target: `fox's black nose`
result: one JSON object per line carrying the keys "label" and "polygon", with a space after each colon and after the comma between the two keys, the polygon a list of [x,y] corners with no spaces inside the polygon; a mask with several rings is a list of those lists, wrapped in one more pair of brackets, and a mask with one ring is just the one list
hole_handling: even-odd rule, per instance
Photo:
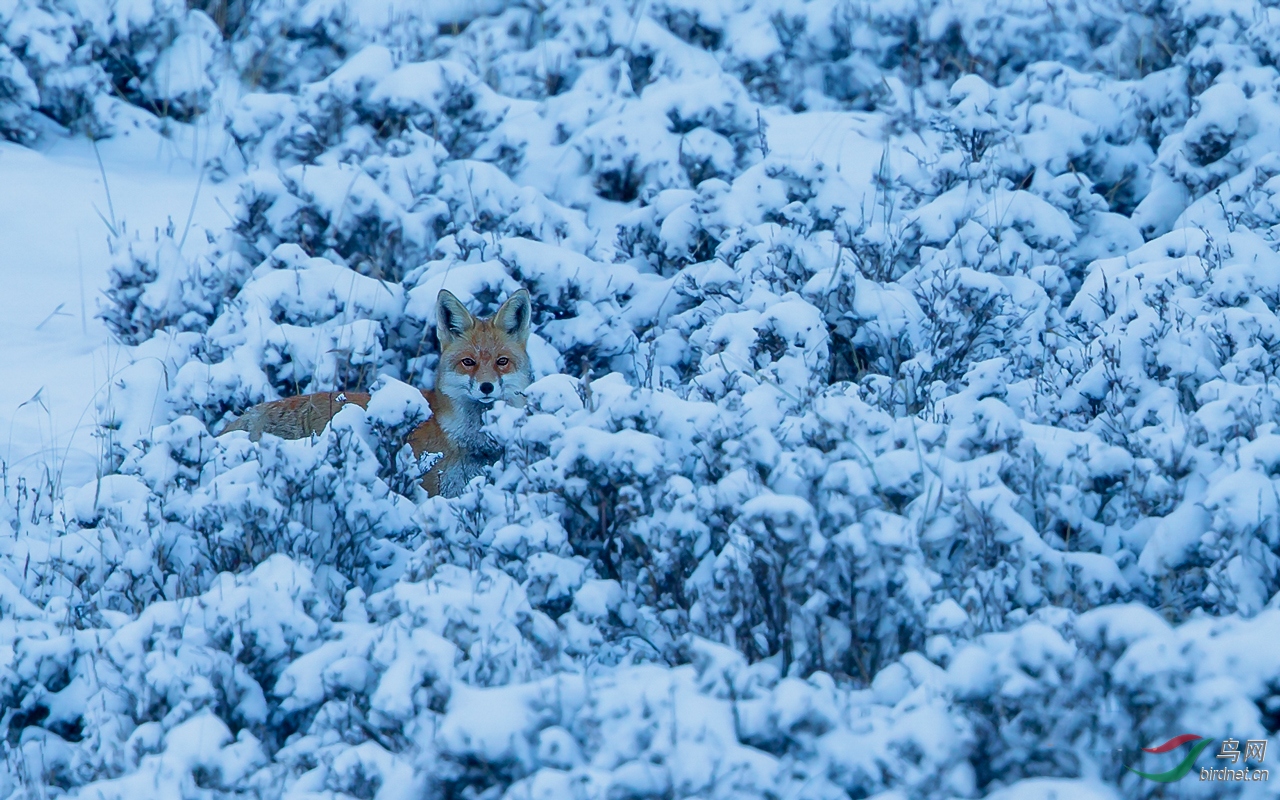
{"label": "fox's black nose", "polygon": [[492,393],[494,389],[493,383],[488,382],[481,383],[479,388],[482,393],[487,395]]}

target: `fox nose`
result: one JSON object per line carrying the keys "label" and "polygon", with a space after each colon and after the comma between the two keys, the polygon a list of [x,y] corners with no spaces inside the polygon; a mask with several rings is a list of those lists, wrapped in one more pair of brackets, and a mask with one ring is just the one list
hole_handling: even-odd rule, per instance
{"label": "fox nose", "polygon": [[483,394],[487,395],[492,393],[494,389],[494,385],[489,382],[484,382],[479,385],[480,390]]}

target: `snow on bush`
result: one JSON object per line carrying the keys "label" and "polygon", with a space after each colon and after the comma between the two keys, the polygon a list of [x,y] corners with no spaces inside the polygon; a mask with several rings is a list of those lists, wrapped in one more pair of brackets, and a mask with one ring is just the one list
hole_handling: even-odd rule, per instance
{"label": "snow on bush", "polygon": [[[1256,2],[1218,10],[1194,3],[1047,6],[1023,3],[663,2],[444,3],[416,13],[384,4],[275,1],[109,15],[113,38],[49,61],[11,21],[0,45],[0,131],[27,141],[37,112],[68,123],[52,88],[73,65],[100,70],[128,100],[181,119],[203,112],[219,80],[240,80],[241,97],[224,122],[245,163],[232,224],[200,254],[185,256],[171,229],[146,240],[120,229],[103,317],[135,357],[101,400],[109,475],[66,493],[8,482],[0,539],[0,672],[7,796],[175,796],[527,798],[586,797],[1208,797],[1193,781],[1158,788],[1131,773],[1144,747],[1181,731],[1259,739],[1280,730],[1280,673],[1270,640],[1280,632],[1276,353],[1280,346],[1274,10]],[[525,407],[496,406],[485,424],[502,457],[458,498],[426,498],[403,436],[428,413],[418,398],[436,369],[435,297],[444,288],[484,315],[521,285],[533,294],[532,384]],[[210,435],[248,404],[307,391],[373,388],[370,408],[345,407],[323,434],[300,442]],[[191,54],[221,58],[223,72],[189,70]],[[44,10],[55,30],[98,31]],[[1262,798],[1257,786],[1214,787],[1215,792]]]}

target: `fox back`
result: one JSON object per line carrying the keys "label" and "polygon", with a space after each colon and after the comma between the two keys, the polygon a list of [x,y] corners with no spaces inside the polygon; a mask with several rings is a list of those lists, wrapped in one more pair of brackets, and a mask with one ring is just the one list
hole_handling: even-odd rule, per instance
{"label": "fox back", "polygon": [[313,394],[290,397],[275,401],[258,404],[246,410],[241,416],[224,427],[219,435],[238,430],[248,432],[250,439],[257,442],[264,432],[287,439],[298,439],[322,432],[338,409],[349,402],[354,402],[362,407],[367,407],[369,397],[368,393],[352,392],[323,392]]}
{"label": "fox back", "polygon": [[[433,415],[409,434],[408,441],[415,455],[438,452],[441,456],[421,480],[429,495],[456,496],[500,454],[495,443],[483,433],[483,412],[500,398],[513,405],[524,406],[524,392],[534,378],[527,351],[531,314],[530,295],[523,288],[512,295],[491,318],[475,318],[453,294],[443,289],[437,299],[437,335],[442,345],[434,389],[423,391]],[[319,392],[262,403],[248,409],[218,434],[242,429],[255,441],[265,433],[292,440],[322,432],[337,411],[350,402],[367,408],[369,396],[366,392]]]}

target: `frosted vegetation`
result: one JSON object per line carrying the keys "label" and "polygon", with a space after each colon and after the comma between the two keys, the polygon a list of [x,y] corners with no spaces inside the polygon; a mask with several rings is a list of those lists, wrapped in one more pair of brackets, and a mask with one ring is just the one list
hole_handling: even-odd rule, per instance
{"label": "frosted vegetation", "polygon": [[[77,2],[0,0],[0,136],[26,144],[69,131],[108,138],[126,109],[174,127],[207,114],[218,91],[239,97],[224,124],[236,147],[205,165],[207,180],[241,184],[226,231],[184,251],[180,231],[118,232],[103,318],[134,356],[100,401],[106,459],[101,480],[66,490],[5,478],[0,532],[0,798],[684,799],[1268,797],[1265,785],[1152,784],[1127,771],[1148,745],[1187,731],[1210,737],[1273,738],[1280,726],[1280,114],[1280,11],[1259,0],[1047,3],[1024,0],[552,0],[548,3],[259,0]],[[504,457],[459,498],[425,498],[406,450],[405,384],[429,386],[436,363],[435,295],[446,287],[483,315],[521,285],[533,293],[535,382],[526,409],[499,406],[487,419]],[[248,404],[300,392],[373,387],[370,411],[348,405],[314,442],[210,435]]]}

